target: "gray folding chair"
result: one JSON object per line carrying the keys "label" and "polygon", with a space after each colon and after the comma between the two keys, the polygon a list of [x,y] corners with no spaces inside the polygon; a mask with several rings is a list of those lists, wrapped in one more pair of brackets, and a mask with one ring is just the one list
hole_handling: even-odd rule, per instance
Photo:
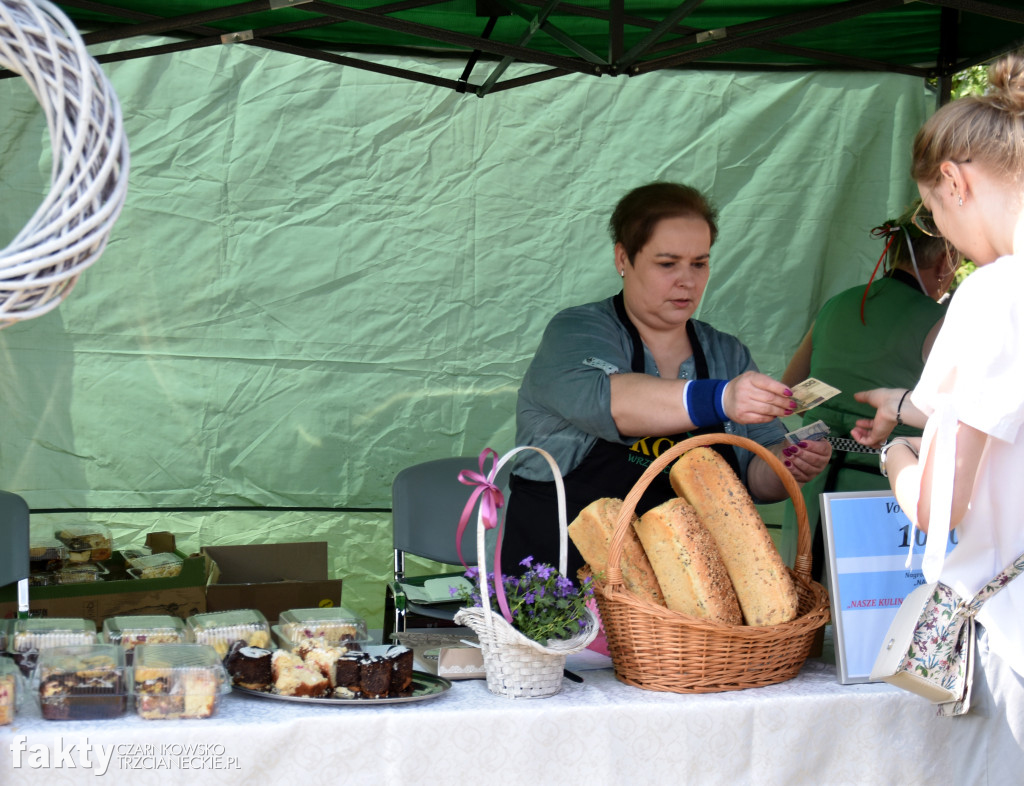
{"label": "gray folding chair", "polygon": [[[460,456],[429,461],[403,469],[393,478],[392,493],[394,575],[386,590],[382,642],[389,643],[392,633],[400,633],[411,627],[453,627],[454,614],[463,604],[458,600],[440,603],[418,603],[409,598],[405,587],[410,585],[422,587],[428,579],[463,575],[465,568],[445,573],[411,577],[406,576],[406,553],[454,566],[460,566],[455,540],[459,519],[474,487],[459,482],[458,475],[463,468],[479,472],[478,456]],[[477,514],[474,508],[462,538],[462,555],[469,567],[477,565]],[[497,484],[507,494],[507,480],[510,470],[504,467]]]}
{"label": "gray folding chair", "polygon": [[29,509],[25,501],[19,496],[10,492],[0,491],[0,587],[19,581],[19,606],[27,601],[27,578],[29,574]]}

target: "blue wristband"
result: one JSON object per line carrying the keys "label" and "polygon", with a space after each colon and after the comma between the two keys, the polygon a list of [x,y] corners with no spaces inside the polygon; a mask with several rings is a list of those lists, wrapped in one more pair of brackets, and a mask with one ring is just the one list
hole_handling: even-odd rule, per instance
{"label": "blue wristband", "polygon": [[687,385],[685,391],[685,405],[690,419],[695,427],[700,428],[721,423],[728,420],[723,407],[724,390],[729,380],[692,380]]}

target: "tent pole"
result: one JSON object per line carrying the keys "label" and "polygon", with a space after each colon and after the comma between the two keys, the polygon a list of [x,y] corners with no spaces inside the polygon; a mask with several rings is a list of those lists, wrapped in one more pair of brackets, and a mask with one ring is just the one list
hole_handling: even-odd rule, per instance
{"label": "tent pole", "polygon": [[949,103],[952,97],[953,75],[957,69],[957,44],[959,21],[959,12],[951,8],[942,8],[940,18],[938,65],[938,79],[937,108]]}
{"label": "tent pole", "polygon": [[624,32],[625,0],[609,0],[609,42],[608,61],[613,64],[618,62],[624,50]]}

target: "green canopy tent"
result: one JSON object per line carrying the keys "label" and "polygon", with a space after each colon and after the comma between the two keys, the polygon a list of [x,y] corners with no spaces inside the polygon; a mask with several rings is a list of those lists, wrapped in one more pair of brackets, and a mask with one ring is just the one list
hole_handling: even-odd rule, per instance
{"label": "green canopy tent", "polygon": [[[262,15],[198,19],[190,13],[223,13],[211,3],[162,3],[156,24],[151,5],[62,3],[84,32],[120,98],[132,153],[128,198],[103,256],[53,313],[0,330],[0,487],[25,497],[39,525],[89,519],[110,524],[120,544],[141,542],[147,530],[172,530],[188,546],[327,539],[334,574],[345,578],[345,603],[378,620],[390,561],[390,482],[399,469],[425,459],[513,448],[515,392],[547,321],[559,308],[611,295],[618,286],[605,225],[612,206],[625,190],[654,178],[687,181],[709,192],[722,212],[710,283],[698,317],[743,338],[764,371],[779,374],[825,297],[866,280],[881,249],[868,230],[909,203],[916,190],[907,175],[909,141],[936,101],[923,80],[1014,46],[1024,27],[1008,4],[965,3],[963,12],[928,3],[707,3],[684,3],[682,15],[630,6],[617,37],[610,7],[553,6],[549,24],[618,65],[665,18],[673,21],[633,63],[644,68],[635,79],[568,65],[577,54],[542,27],[526,42],[521,14],[501,15],[485,40],[490,10],[460,3],[359,9],[362,13],[416,24],[402,32],[335,17],[358,10],[342,3],[242,4]],[[48,146],[40,105],[19,79],[0,80],[0,248],[26,223],[48,186]],[[827,25],[772,39],[754,21],[856,9],[871,11],[834,24],[849,31],[826,45]],[[656,61],[695,48],[716,59],[655,67]],[[424,37],[422,24],[473,37],[443,44]],[[955,50],[941,47],[942,19],[956,21]],[[481,101],[472,100],[507,55],[514,55]],[[746,31],[753,46],[722,50],[736,28]]]}
{"label": "green canopy tent", "polygon": [[[1024,12],[1017,3],[967,0],[867,0],[825,1],[673,0],[562,2],[550,0],[409,0],[388,3],[311,0],[256,0],[240,3],[181,0],[160,4],[160,14],[153,14],[152,3],[72,1],[61,4],[76,23],[90,31],[86,42],[135,41],[143,35],[171,35],[182,42],[155,46],[133,43],[130,49],[100,58],[103,62],[193,49],[233,42],[379,72],[480,95],[569,74],[636,76],[664,69],[690,67],[836,69],[891,72],[942,79],[1024,43]],[[466,64],[458,80],[442,78],[410,65],[387,67],[359,55],[381,51],[409,55],[430,51]],[[532,74],[506,79],[506,69],[515,62],[537,66]]]}

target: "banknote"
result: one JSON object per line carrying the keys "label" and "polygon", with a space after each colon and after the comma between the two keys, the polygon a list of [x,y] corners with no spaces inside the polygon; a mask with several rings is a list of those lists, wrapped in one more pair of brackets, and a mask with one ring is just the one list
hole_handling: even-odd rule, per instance
{"label": "banknote", "polygon": [[815,378],[808,378],[791,389],[794,399],[797,403],[797,408],[792,414],[801,414],[817,406],[840,393],[841,391]]}
{"label": "banknote", "polygon": [[802,427],[790,432],[785,435],[786,439],[792,444],[796,444],[802,441],[813,441],[823,439],[831,432],[829,428],[823,421],[819,420],[811,424]]}

